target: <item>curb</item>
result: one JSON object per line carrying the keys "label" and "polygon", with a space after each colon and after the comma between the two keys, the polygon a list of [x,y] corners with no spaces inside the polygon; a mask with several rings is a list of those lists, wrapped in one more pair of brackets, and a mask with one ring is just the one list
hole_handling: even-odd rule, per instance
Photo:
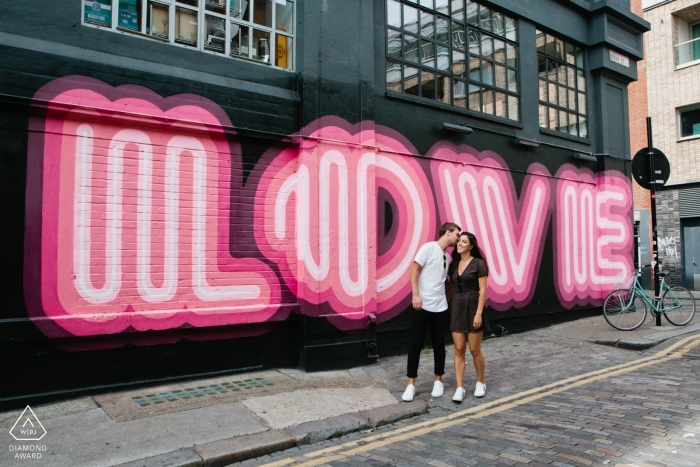
{"label": "curb", "polygon": [[194,450],[202,460],[202,466],[218,467],[283,450],[296,446],[296,439],[284,430],[271,430],[266,432],[226,439],[195,446]]}
{"label": "curb", "polygon": [[315,443],[350,433],[366,429],[371,429],[423,414],[428,411],[428,402],[423,400],[415,400],[409,403],[404,402],[355,413],[342,415],[321,420],[309,422],[282,429],[273,429],[265,432],[215,441],[176,451],[118,465],[118,467],[222,467],[233,463],[287,449],[292,447]]}
{"label": "curb", "polygon": [[700,325],[696,324],[688,324],[690,325],[679,327],[672,327],[660,328],[655,332],[646,335],[646,338],[640,337],[629,337],[620,339],[612,338],[606,338],[591,340],[587,341],[596,344],[611,346],[629,350],[644,350],[660,344],[667,340],[700,331]]}
{"label": "curb", "polygon": [[642,350],[650,348],[658,345],[661,341],[645,339],[643,338],[626,338],[624,339],[620,339],[617,343],[617,347],[630,350]]}
{"label": "curb", "polygon": [[664,341],[662,340],[652,340],[641,338],[629,337],[631,338],[615,339],[599,339],[592,342],[597,344],[610,346],[630,350],[644,350],[655,346]]}

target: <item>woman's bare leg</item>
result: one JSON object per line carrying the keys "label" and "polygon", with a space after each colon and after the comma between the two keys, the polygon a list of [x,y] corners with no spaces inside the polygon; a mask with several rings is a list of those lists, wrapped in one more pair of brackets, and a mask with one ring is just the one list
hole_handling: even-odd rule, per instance
{"label": "woman's bare leg", "polygon": [[463,387],[463,380],[465,369],[465,357],[467,341],[467,334],[460,332],[452,332],[452,336],[454,345],[454,359],[455,375],[457,387]]}
{"label": "woman's bare leg", "polygon": [[[484,383],[485,365],[485,359],[481,350],[481,344],[483,336],[483,331],[476,333],[469,333],[467,337],[470,351],[473,358],[474,367],[475,367],[477,375],[477,382]],[[456,349],[455,351],[455,359],[456,357]]]}

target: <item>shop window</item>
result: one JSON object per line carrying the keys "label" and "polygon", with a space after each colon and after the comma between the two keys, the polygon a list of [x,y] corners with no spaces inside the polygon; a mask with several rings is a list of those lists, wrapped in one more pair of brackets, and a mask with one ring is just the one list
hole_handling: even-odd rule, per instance
{"label": "shop window", "polygon": [[683,138],[695,137],[700,136],[700,107],[696,107],[694,108],[681,110],[679,111],[680,129],[680,137]]}
{"label": "shop window", "polygon": [[119,28],[135,31],[140,31],[142,27],[142,15],[141,17],[142,10],[141,6],[142,2],[141,0],[119,0],[118,23]]}
{"label": "shop window", "polygon": [[270,33],[268,32],[257,29],[253,30],[252,58],[259,60],[266,63],[270,63]]}
{"label": "shop window", "polygon": [[275,65],[278,67],[287,69],[291,67],[291,52],[293,49],[293,40],[291,37],[277,34],[275,42],[276,46]]}
{"label": "shop window", "polygon": [[83,24],[157,40],[220,55],[246,59],[289,70],[293,69],[295,21],[295,0],[83,0]]}
{"label": "shop window", "polygon": [[92,1],[86,1],[84,7],[84,14],[83,19],[85,23],[87,23],[110,27],[112,23],[112,0],[96,0]]}
{"label": "shop window", "polygon": [[170,6],[158,2],[148,1],[148,21],[149,25],[146,32],[155,37],[166,40],[169,40],[170,22]]}
{"label": "shop window", "polygon": [[226,38],[225,19],[217,16],[207,15],[205,25],[207,33],[206,41],[204,45],[205,49],[220,53],[225,53]]}
{"label": "shop window", "polygon": [[456,107],[515,121],[519,120],[519,95],[517,65],[517,32],[515,19],[471,0],[386,0],[387,14],[386,84],[387,91],[404,93]]}
{"label": "shop window", "polygon": [[245,26],[241,26],[237,24],[233,23],[230,25],[232,37],[231,42],[231,56],[239,56],[247,58],[249,57],[249,28]]}
{"label": "shop window", "polygon": [[[180,7],[176,7],[176,14],[175,19],[176,23],[175,28],[175,42],[189,46],[197,47],[197,37],[198,15],[197,11]],[[207,19],[207,23],[209,23],[209,16]],[[211,34],[211,29],[208,34]]]}
{"label": "shop window", "polygon": [[254,0],[254,23],[258,24],[263,26],[272,27],[272,0]]}
{"label": "shop window", "polygon": [[583,138],[588,138],[588,132],[586,102],[586,84],[584,54],[584,49],[551,35],[537,30],[536,37],[538,60],[539,84],[538,88],[539,100],[539,123],[540,127]]}

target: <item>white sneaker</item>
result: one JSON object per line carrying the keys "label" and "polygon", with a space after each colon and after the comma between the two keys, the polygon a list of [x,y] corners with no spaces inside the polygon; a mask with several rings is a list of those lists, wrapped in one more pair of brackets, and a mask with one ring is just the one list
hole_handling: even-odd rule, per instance
{"label": "white sneaker", "polygon": [[483,383],[477,382],[474,394],[475,397],[482,397],[485,395],[486,389],[486,385]]}
{"label": "white sneaker", "polygon": [[452,400],[456,402],[462,402],[466,394],[466,392],[462,387],[458,387],[456,390]]}
{"label": "white sneaker", "polygon": [[440,381],[435,381],[431,396],[435,398],[440,397],[444,394],[444,384]]}
{"label": "white sneaker", "polygon": [[402,400],[408,402],[412,401],[414,397],[415,393],[415,385],[409,384],[406,389],[402,396]]}

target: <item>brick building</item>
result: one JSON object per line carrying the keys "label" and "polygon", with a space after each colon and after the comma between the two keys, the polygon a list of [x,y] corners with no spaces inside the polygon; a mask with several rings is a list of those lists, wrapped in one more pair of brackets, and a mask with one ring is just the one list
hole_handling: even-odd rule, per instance
{"label": "brick building", "polygon": [[[668,158],[671,166],[670,180],[657,192],[657,208],[659,255],[665,269],[671,272],[667,279],[670,285],[683,285],[692,290],[700,290],[700,202],[700,65],[700,1],[694,0],[661,1],[657,0],[632,0],[631,9],[638,12],[642,7],[644,17],[651,25],[652,30],[644,35],[645,61],[638,63],[640,80],[630,86],[630,113],[631,153],[646,146],[646,132],[644,117],[648,115],[652,117],[654,146],[662,150]],[[633,189],[635,208],[648,223],[649,193],[635,185]],[[644,63],[654,64],[648,67]]]}
{"label": "brick building", "polygon": [[434,240],[442,222],[453,221],[480,237],[490,269],[487,310],[493,320],[527,319],[546,313],[574,313],[599,308],[619,276],[632,270],[631,182],[629,176],[628,84],[636,80],[646,22],[630,11],[627,0],[180,0],[67,0],[42,4],[0,1],[0,186],[3,202],[2,280],[4,305],[0,313],[0,363],[12,377],[0,385],[0,402],[21,404],[29,393],[39,398],[124,385],[259,368],[294,367],[315,370],[364,364],[404,349],[412,318],[410,269],[419,245]]}

